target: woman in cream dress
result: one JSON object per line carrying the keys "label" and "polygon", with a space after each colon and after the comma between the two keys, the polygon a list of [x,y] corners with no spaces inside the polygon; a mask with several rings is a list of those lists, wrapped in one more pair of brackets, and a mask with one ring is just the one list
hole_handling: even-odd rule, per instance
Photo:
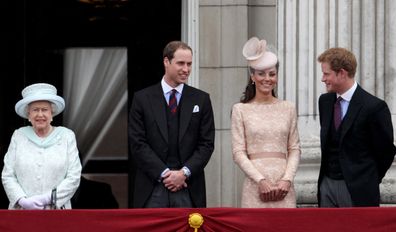
{"label": "woman in cream dress", "polygon": [[278,61],[275,54],[266,50],[266,41],[253,37],[244,45],[243,54],[248,61],[249,67],[250,79],[240,103],[234,104],[232,112],[232,145],[234,161],[246,175],[242,191],[241,206],[249,208],[291,208],[296,207],[296,197],[293,185],[293,181],[300,159],[300,146],[297,125],[297,117],[295,108],[292,103],[275,98],[274,90],[278,79]]}
{"label": "woman in cream dress", "polygon": [[12,136],[8,150],[4,158],[4,167],[2,173],[2,182],[9,201],[9,209],[26,209],[31,210],[54,209],[71,209],[71,204],[70,200],[79,186],[81,171],[81,166],[76,143],[75,134],[69,129],[60,126],[56,127],[51,125],[52,118],[62,112],[65,106],[64,99],[57,95],[57,91],[55,87],[49,84],[43,83],[38,83],[26,87],[22,92],[23,99],[18,102],[15,107],[16,113],[23,118],[28,119],[32,126],[27,126],[17,129]]}

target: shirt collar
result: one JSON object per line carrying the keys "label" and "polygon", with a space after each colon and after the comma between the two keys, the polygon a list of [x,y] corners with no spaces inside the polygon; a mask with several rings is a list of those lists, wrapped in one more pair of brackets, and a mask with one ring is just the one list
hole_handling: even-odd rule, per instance
{"label": "shirt collar", "polygon": [[344,93],[341,95],[337,94],[337,99],[340,95],[341,96],[343,100],[350,102],[351,99],[357,87],[357,82],[355,81],[352,87]]}
{"label": "shirt collar", "polygon": [[174,88],[169,85],[165,82],[164,78],[162,78],[161,83],[161,84],[164,94],[166,94],[172,90],[172,89],[176,89],[179,94],[181,94],[184,86],[183,82],[182,84],[180,84]]}

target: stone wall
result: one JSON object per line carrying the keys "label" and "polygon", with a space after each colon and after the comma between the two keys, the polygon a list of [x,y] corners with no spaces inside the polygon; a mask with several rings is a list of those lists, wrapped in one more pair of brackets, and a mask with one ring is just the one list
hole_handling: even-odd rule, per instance
{"label": "stone wall", "polygon": [[[396,94],[392,90],[396,89],[396,15],[391,13],[396,10],[396,1],[387,0],[379,1],[322,0],[312,1],[268,0],[200,0],[199,5],[199,87],[210,93],[215,113],[216,135],[216,148],[212,158],[207,167],[207,185],[208,203],[210,207],[225,206],[232,206],[236,207],[240,205],[240,192],[243,175],[237,166],[232,162],[230,131],[230,113],[232,105],[238,102],[248,79],[245,61],[241,53],[243,44],[252,36],[266,39],[271,44],[278,48],[281,69],[279,73],[278,94],[280,98],[294,102],[298,111],[300,136],[302,145],[302,154],[301,163],[295,181],[299,206],[316,206],[316,196],[317,180],[320,161],[319,120],[317,101],[320,94],[325,92],[324,86],[321,82],[321,67],[316,61],[316,57],[327,48],[337,46],[350,48],[358,58],[358,71],[356,77],[359,84],[374,95],[386,100],[391,110],[394,124],[396,123]],[[383,205],[396,204],[396,165],[393,165],[381,185]]]}

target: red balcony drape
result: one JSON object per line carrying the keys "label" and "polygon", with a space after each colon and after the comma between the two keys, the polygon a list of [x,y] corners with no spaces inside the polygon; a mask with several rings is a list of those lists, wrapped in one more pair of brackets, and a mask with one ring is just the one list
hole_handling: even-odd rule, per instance
{"label": "red balcony drape", "polygon": [[93,232],[121,232],[140,231],[144,232],[157,231],[165,232],[170,231],[185,232],[195,231],[190,226],[188,220],[190,214],[195,213],[201,214],[204,221],[198,232],[241,231],[253,232],[257,231],[272,232],[344,232],[354,231],[363,232],[381,232],[396,231],[396,207],[383,207],[379,208],[354,208],[332,209],[307,208],[289,209],[247,209],[235,208],[163,209],[132,209],[110,210],[57,210],[51,211],[7,210],[0,210],[0,232],[19,231],[45,231],[68,232],[76,231]]}

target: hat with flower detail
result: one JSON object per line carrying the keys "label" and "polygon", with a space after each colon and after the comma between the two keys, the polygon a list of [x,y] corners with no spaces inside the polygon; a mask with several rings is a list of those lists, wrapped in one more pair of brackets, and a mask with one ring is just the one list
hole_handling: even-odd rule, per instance
{"label": "hat with flower detail", "polygon": [[268,68],[273,67],[277,64],[278,60],[276,55],[272,52],[267,50],[267,44],[266,40],[260,40],[256,37],[252,37],[247,41],[243,47],[242,53],[243,55],[247,60],[250,67],[257,70],[263,70]]}

